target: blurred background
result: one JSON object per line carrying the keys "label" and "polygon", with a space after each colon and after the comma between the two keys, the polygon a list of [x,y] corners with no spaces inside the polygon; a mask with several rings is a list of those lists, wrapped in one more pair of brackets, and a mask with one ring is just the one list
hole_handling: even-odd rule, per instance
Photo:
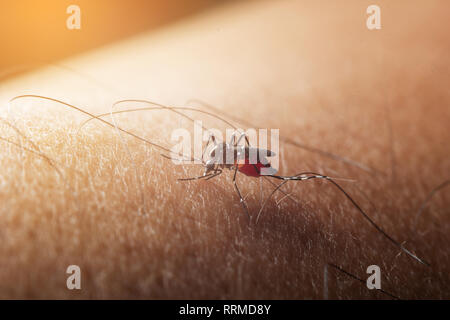
{"label": "blurred background", "polygon": [[[0,7],[0,37],[2,44],[2,51],[0,55],[0,81],[59,59],[110,43],[144,31],[155,29],[189,16],[232,1],[228,0],[192,0],[188,1],[168,0],[164,1],[154,0],[43,0],[2,0]],[[66,11],[69,6],[75,4],[81,8],[81,17],[82,25],[80,30],[71,30],[60,26],[65,26],[70,15]]]}

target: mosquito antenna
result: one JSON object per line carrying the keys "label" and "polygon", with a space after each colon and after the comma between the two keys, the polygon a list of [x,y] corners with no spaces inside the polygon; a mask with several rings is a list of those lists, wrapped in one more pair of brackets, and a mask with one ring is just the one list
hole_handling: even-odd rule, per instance
{"label": "mosquito antenna", "polygon": [[415,226],[417,226],[417,223],[420,216],[431,200],[434,195],[435,194],[440,190],[444,189],[446,186],[450,185],[450,178],[439,185],[432,189],[432,191],[428,194],[426,198],[421,205],[416,215],[415,220]]}
{"label": "mosquito antenna", "polygon": [[[280,180],[284,180],[285,184],[288,181],[299,181],[313,179],[325,179],[331,183],[343,193],[346,197],[353,205],[373,227],[383,235],[397,247],[408,255],[424,265],[431,266],[429,263],[421,259],[407,249],[400,243],[394,239],[389,235],[370,218],[355,201],[339,184],[335,182],[333,178],[327,176],[312,172],[305,172],[292,176],[283,176],[271,175],[266,177],[272,177]],[[257,221],[262,211],[260,210],[257,217]],[[279,188],[284,184],[280,184],[277,188]],[[273,191],[269,196],[270,198],[273,194]]]}
{"label": "mosquito antenna", "polygon": [[[9,101],[10,103],[18,99],[27,98],[33,98],[42,99],[55,102],[76,110],[84,114],[96,119],[109,126],[115,129],[115,125],[103,119],[96,116],[95,115],[80,108],[63,101],[53,98],[44,96],[36,95],[20,95],[13,98]],[[117,129],[137,139],[155,147],[164,151],[170,153],[174,154],[174,152],[162,146],[152,142],[124,129],[117,127]],[[179,156],[187,157],[181,154],[176,154]],[[190,159],[195,160],[194,158],[190,157]]]}
{"label": "mosquito antenna", "polygon": [[[308,151],[319,154],[326,157],[339,161],[343,162],[349,165],[357,167],[367,172],[371,173],[384,174],[384,173],[377,169],[368,166],[358,162],[345,157],[338,155],[313,147],[303,144],[286,137],[280,136],[279,139],[289,144]],[[250,122],[229,114],[214,106],[198,99],[191,99],[187,101],[187,104],[194,102],[194,103],[198,103],[224,116],[229,118],[238,123],[254,128],[259,128],[259,126],[256,126]]]}
{"label": "mosquito antenna", "polygon": [[[366,285],[366,281],[363,280],[347,271],[340,267],[334,264],[330,263],[328,263],[328,265],[350,277],[360,282],[365,285]],[[394,299],[401,300],[400,298],[380,288],[379,290],[377,287],[377,290],[390,297]]]}

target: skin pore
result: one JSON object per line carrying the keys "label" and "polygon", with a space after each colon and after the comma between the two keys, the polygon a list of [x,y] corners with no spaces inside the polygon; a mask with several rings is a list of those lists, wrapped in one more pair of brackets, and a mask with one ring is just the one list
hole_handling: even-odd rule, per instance
{"label": "skin pore", "polygon": [[[3,84],[0,93],[2,107],[0,171],[0,298],[194,298],[322,299],[324,295],[324,267],[330,262],[365,280],[367,266],[378,265],[382,273],[382,289],[401,298],[450,298],[450,236],[448,187],[437,192],[416,221],[416,214],[431,190],[449,178],[450,164],[448,157],[450,95],[446,86],[449,82],[447,23],[443,12],[434,8],[446,2],[381,2],[383,28],[375,32],[365,28],[365,8],[372,3],[357,0],[342,8],[337,4],[319,5],[306,1],[235,4],[195,19],[63,62],[76,72],[51,67]],[[80,129],[88,117],[77,111],[43,99],[19,99],[7,104],[12,97],[23,94],[40,94],[60,99],[95,114],[108,113],[115,100],[145,98],[172,106],[182,106],[191,98],[200,98],[229,114],[266,128],[279,128],[280,135],[300,143],[349,158],[376,170],[372,173],[280,141],[280,174],[293,175],[306,170],[356,180],[339,182],[378,225],[404,246],[432,264],[429,268],[403,254],[372,227],[346,198],[327,181],[291,181],[282,190],[296,198],[296,202],[278,192],[268,202],[257,225],[249,224],[233,186],[231,170],[209,181],[176,181],[203,174],[202,166],[174,164],[160,155],[161,151],[95,120]],[[192,124],[166,109],[116,115],[104,119],[166,148],[174,144],[169,138],[174,129],[181,127],[192,130]],[[390,298],[329,267],[327,289],[329,298]],[[237,174],[238,184],[253,217],[274,187],[266,181]],[[82,291],[66,289],[66,268],[75,264],[82,269]],[[210,117],[186,111],[206,126],[225,130],[224,124]],[[127,103],[122,109],[138,107]],[[195,103],[189,105],[211,111]]]}

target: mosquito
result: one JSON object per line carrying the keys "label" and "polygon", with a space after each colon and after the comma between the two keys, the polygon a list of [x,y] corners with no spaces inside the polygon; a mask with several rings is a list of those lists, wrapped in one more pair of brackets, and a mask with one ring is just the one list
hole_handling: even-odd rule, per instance
{"label": "mosquito", "polygon": [[[250,177],[263,177],[262,168],[269,170],[269,174],[266,170],[265,175],[271,176],[270,172],[277,172],[271,166],[267,158],[275,156],[275,153],[269,150],[252,147],[248,144],[248,136],[244,133],[233,132],[229,143],[223,142],[218,143],[214,134],[210,134],[206,145],[203,151],[201,160],[205,168],[203,175],[197,177],[177,179],[181,181],[198,180],[202,179],[209,180],[223,173],[223,169],[228,169],[234,171],[233,180],[233,184],[243,206],[248,219],[250,220],[249,210],[237,184],[236,177],[238,171]],[[211,142],[214,146],[209,151],[208,158],[205,162],[205,154]],[[244,137],[248,145],[246,146],[239,144]],[[163,157],[173,160],[180,160],[163,154]],[[256,160],[250,161],[255,155]],[[244,161],[244,163],[239,162]]]}
{"label": "mosquito", "polygon": [[[389,235],[371,219],[351,196],[332,178],[326,175],[313,172],[304,172],[291,176],[286,176],[276,175],[276,170],[270,166],[270,162],[266,159],[275,155],[273,151],[261,149],[251,147],[246,132],[240,133],[236,131],[232,136],[229,143],[218,143],[213,135],[211,135],[206,147],[203,151],[202,158],[202,163],[205,168],[203,175],[191,178],[182,178],[177,180],[184,181],[206,179],[208,180],[218,176],[223,173],[223,169],[228,169],[233,171],[233,183],[242,205],[243,206],[248,218],[250,218],[248,208],[237,184],[236,177],[238,171],[249,177],[260,178],[277,179],[282,181],[272,192],[266,201],[285,184],[290,181],[304,181],[312,179],[324,179],[334,185],[352,204],[359,212],[373,227],[398,248],[412,258],[424,265],[430,266],[430,264],[417,256]],[[12,98],[10,102],[22,98],[36,98],[55,102],[78,111],[109,126],[127,134],[161,150],[179,156],[169,149],[152,142],[103,119],[101,115],[95,115],[68,103],[57,99],[36,95],[23,95]],[[203,111],[185,107],[170,107],[144,100],[122,100],[113,105],[123,102],[143,102],[158,106],[151,109],[163,109],[174,112],[192,121],[193,119],[177,110],[184,109],[194,111],[198,111],[212,116],[230,125],[228,121],[216,115]],[[213,147],[209,154],[209,159],[205,161],[204,156],[206,150],[210,143],[213,143]],[[251,162],[250,155],[255,153],[259,155],[256,162]],[[107,115],[131,111],[138,111],[138,109],[112,112]],[[171,156],[162,154],[166,158],[174,160],[179,160]],[[192,158],[188,159],[184,158],[183,161],[192,161],[197,160]],[[245,138],[245,146],[238,145]],[[231,163],[226,159],[235,159]],[[258,218],[263,208],[261,208],[257,218]],[[266,169],[263,175],[262,169]],[[235,130],[237,128],[231,125]]]}

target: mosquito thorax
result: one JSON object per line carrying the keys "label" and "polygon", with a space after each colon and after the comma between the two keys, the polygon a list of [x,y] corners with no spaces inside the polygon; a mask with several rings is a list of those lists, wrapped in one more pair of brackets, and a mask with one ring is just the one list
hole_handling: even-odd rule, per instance
{"label": "mosquito thorax", "polygon": [[234,164],[234,160],[236,156],[235,153],[235,148],[230,146],[228,143],[223,142],[218,144],[211,150],[209,155],[211,160],[216,164],[227,164],[232,165]]}

